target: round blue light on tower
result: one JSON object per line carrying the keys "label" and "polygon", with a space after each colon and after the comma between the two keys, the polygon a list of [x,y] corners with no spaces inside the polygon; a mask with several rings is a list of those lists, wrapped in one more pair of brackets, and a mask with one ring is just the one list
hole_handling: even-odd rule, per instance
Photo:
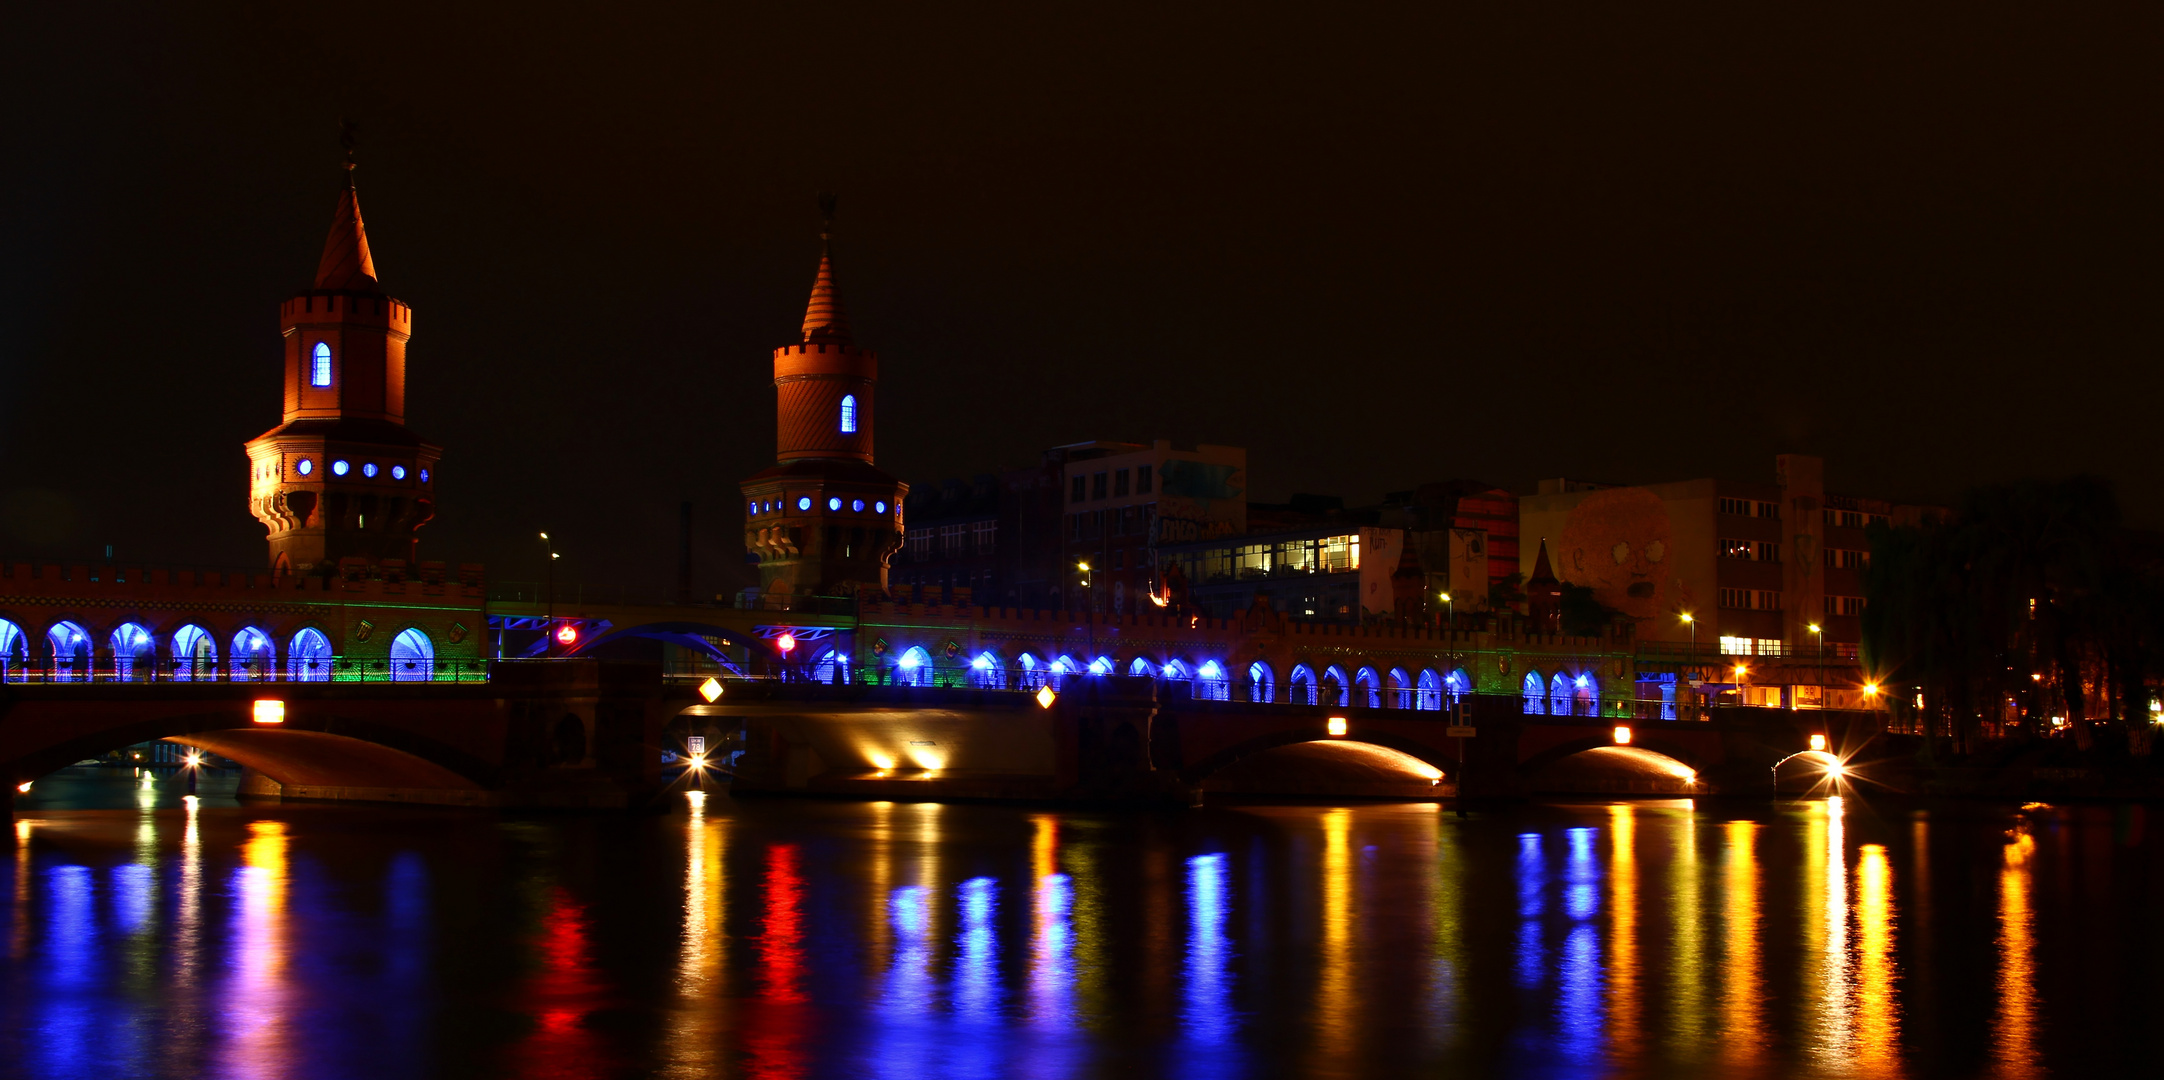
{"label": "round blue light on tower", "polygon": [[334,475],[341,476],[345,476],[350,470],[350,466],[347,461],[340,459],[333,462],[331,467]]}
{"label": "round blue light on tower", "polygon": [[362,474],[368,478],[374,478],[378,472],[378,466],[374,463],[365,463],[362,467]]}
{"label": "round blue light on tower", "polygon": [[887,509],[887,505],[883,501],[875,502],[875,512],[882,514],[886,513]]}
{"label": "round blue light on tower", "polygon": [[838,497],[830,497],[827,504],[830,511],[837,512],[841,509],[841,499]]}
{"label": "round blue light on tower", "polygon": [[812,504],[812,499],[808,496],[801,496],[797,502],[797,509],[800,511],[810,511]]}
{"label": "round blue light on tower", "polygon": [[424,468],[419,471],[419,478],[422,483],[426,484],[430,482],[430,470]]}
{"label": "round blue light on tower", "polygon": [[755,517],[760,511],[760,505],[758,501],[754,501],[749,504],[749,513]]}
{"label": "round blue light on tower", "polygon": [[309,458],[302,458],[295,464],[296,472],[301,476],[309,476],[314,470],[314,462]]}
{"label": "round blue light on tower", "polygon": [[402,465],[394,465],[391,470],[392,475],[395,480],[404,480],[406,477],[406,468]]}
{"label": "round blue light on tower", "polygon": [[865,502],[861,499],[855,499],[852,504],[852,510],[855,512],[862,512],[865,508]]}

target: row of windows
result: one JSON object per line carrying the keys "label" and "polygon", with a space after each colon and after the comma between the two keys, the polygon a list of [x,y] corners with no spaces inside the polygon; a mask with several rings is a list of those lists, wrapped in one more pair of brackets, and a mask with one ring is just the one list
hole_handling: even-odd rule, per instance
{"label": "row of windows", "polygon": [[[763,513],[773,513],[786,508],[786,499],[755,501],[748,503],[749,515],[757,516]],[[887,504],[882,500],[875,500],[870,503],[861,498],[853,498],[847,504],[852,512],[863,513],[869,505],[874,513],[884,515],[887,511]],[[800,496],[795,500],[798,512],[810,512],[814,505],[814,498],[810,496]],[[831,512],[841,512],[845,501],[840,496],[829,496],[826,501],[826,507]]]}
{"label": "row of windows", "polygon": [[1891,522],[1888,515],[1849,510],[1827,509],[1823,511],[1825,525],[1849,528],[1864,528],[1871,524],[1883,524]]}
{"label": "row of windows", "polygon": [[944,557],[955,557],[970,553],[991,554],[996,548],[997,522],[995,519],[912,528],[907,531],[905,542],[910,559],[921,561],[932,559],[935,548]]}
{"label": "row of windows", "polygon": [[1828,568],[1848,569],[1868,569],[1870,565],[1870,552],[1862,550],[1829,548],[1824,550],[1825,564]]}
{"label": "row of windows", "polygon": [[[303,477],[311,476],[317,467],[313,458],[303,457],[296,461],[294,467],[297,474]],[[354,470],[352,464],[347,459],[334,459],[329,466],[333,476],[344,477]],[[376,462],[363,462],[358,470],[364,478],[374,479],[382,471]],[[393,463],[388,469],[392,480],[404,481],[408,474],[406,465]],[[430,469],[423,468],[418,471],[418,480],[424,484],[430,483],[432,478]]]}
{"label": "row of windows", "polygon": [[1360,540],[1357,533],[1335,536],[1281,541],[1268,544],[1242,544],[1184,553],[1175,556],[1191,582],[1220,582],[1302,574],[1356,571],[1360,565]]}
{"label": "row of windows", "polygon": [[1140,505],[1068,514],[1069,534],[1075,540],[1095,539],[1103,536],[1147,536],[1156,511],[1156,504]]}
{"label": "row of windows", "polygon": [[1719,607],[1742,610],[1782,610],[1783,593],[1776,590],[1756,590],[1724,587],[1719,590]]}
{"label": "row of windows", "polygon": [[1780,518],[1781,504],[1777,502],[1762,501],[1740,498],[1722,497],[1718,499],[1719,513],[1737,516],[1765,518]]}
{"label": "row of windows", "polygon": [[[158,676],[162,660],[166,678],[178,681],[226,680],[247,681],[273,678],[281,672],[277,650],[270,636],[255,628],[243,628],[234,635],[222,669],[217,638],[205,628],[189,623],[168,635],[163,658],[153,633],[138,623],[123,623],[106,638],[110,668],[98,668],[93,636],[81,624],[63,620],[47,628],[43,653],[33,657],[30,637],[11,621],[0,620],[0,681],[21,677],[36,664],[58,681],[148,681]],[[326,635],[311,626],[294,633],[285,650],[284,678],[297,681],[329,681],[333,651]],[[430,678],[433,670],[433,643],[420,628],[407,628],[393,638],[390,651],[393,680]]]}
{"label": "row of windows", "polygon": [[1775,562],[1781,562],[1781,545],[1774,541],[1756,541],[1739,539],[1723,538],[1718,541],[1722,558]]}
{"label": "row of windows", "polygon": [[1857,616],[1862,614],[1865,604],[1865,598],[1858,596],[1846,596],[1826,595],[1824,599],[1825,614],[1830,615]]}
{"label": "row of windows", "polygon": [[1735,655],[1780,655],[1782,651],[1782,638],[1759,638],[1728,636],[1720,636],[1719,647],[1722,654]]}
{"label": "row of windows", "polygon": [[1149,466],[1096,472],[1087,476],[1079,474],[1071,476],[1071,502],[1078,503],[1088,500],[1123,497],[1132,494],[1147,494],[1153,491],[1154,472]]}
{"label": "row of windows", "polygon": [[1582,673],[1569,677],[1559,672],[1545,682],[1538,670],[1529,670],[1522,680],[1523,710],[1525,714],[1600,716],[1598,685],[1592,674]]}

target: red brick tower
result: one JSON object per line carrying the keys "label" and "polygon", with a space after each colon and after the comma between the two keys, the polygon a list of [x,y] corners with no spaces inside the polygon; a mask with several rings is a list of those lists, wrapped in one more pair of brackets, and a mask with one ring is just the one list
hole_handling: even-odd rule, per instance
{"label": "red brick tower", "polygon": [[250,511],[267,526],[271,566],[277,573],[330,574],[347,558],[402,567],[413,559],[417,530],[434,515],[433,485],[440,448],[421,440],[405,426],[405,353],[411,327],[410,307],[385,295],[379,287],[353,185],[349,145],[346,181],[312,288],[284,302],[281,311],[284,348],[284,423],[246,444],[251,470]]}
{"label": "red brick tower", "polygon": [[833,199],[823,196],[822,257],[798,340],[773,351],[777,402],[777,464],[746,479],[740,486],[747,501],[746,546],[759,561],[761,589],[769,595],[847,595],[886,588],[889,558],[902,544],[904,485],[872,465],[878,354],[855,345],[836,287],[830,241]]}

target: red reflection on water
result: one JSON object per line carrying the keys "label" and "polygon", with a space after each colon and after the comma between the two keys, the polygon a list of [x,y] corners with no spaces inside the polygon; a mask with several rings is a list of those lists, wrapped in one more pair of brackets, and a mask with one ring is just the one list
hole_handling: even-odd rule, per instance
{"label": "red reflection on water", "polygon": [[599,1006],[604,987],[594,971],[589,953],[589,922],[585,908],[560,886],[550,888],[549,904],[534,942],[541,968],[529,982],[526,997],[536,1028],[517,1049],[520,1076],[581,1077],[600,1074],[603,1052],[599,1038],[584,1025],[585,1018]]}
{"label": "red reflection on water", "polygon": [[762,992],[749,1018],[745,1035],[746,1075],[754,1080],[790,1080],[803,1075],[808,1062],[803,1042],[809,1022],[803,990],[802,917],[799,910],[803,892],[796,846],[783,844],[769,848],[764,882],[766,909],[759,949],[762,969]]}

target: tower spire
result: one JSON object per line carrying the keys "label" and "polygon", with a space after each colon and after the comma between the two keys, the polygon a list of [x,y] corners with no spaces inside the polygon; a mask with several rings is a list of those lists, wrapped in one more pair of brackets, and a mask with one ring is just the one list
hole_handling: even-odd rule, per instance
{"label": "tower spire", "polygon": [[837,202],[836,195],[823,192],[819,197],[822,220],[822,249],[821,260],[801,330],[802,341],[849,344],[853,339],[834,279],[831,251],[832,222]]}
{"label": "tower spire", "polygon": [[340,140],[345,150],[345,178],[338,205],[319,265],[314,286],[316,290],[378,292],[379,288],[358,203],[353,177],[358,124],[342,119]]}

